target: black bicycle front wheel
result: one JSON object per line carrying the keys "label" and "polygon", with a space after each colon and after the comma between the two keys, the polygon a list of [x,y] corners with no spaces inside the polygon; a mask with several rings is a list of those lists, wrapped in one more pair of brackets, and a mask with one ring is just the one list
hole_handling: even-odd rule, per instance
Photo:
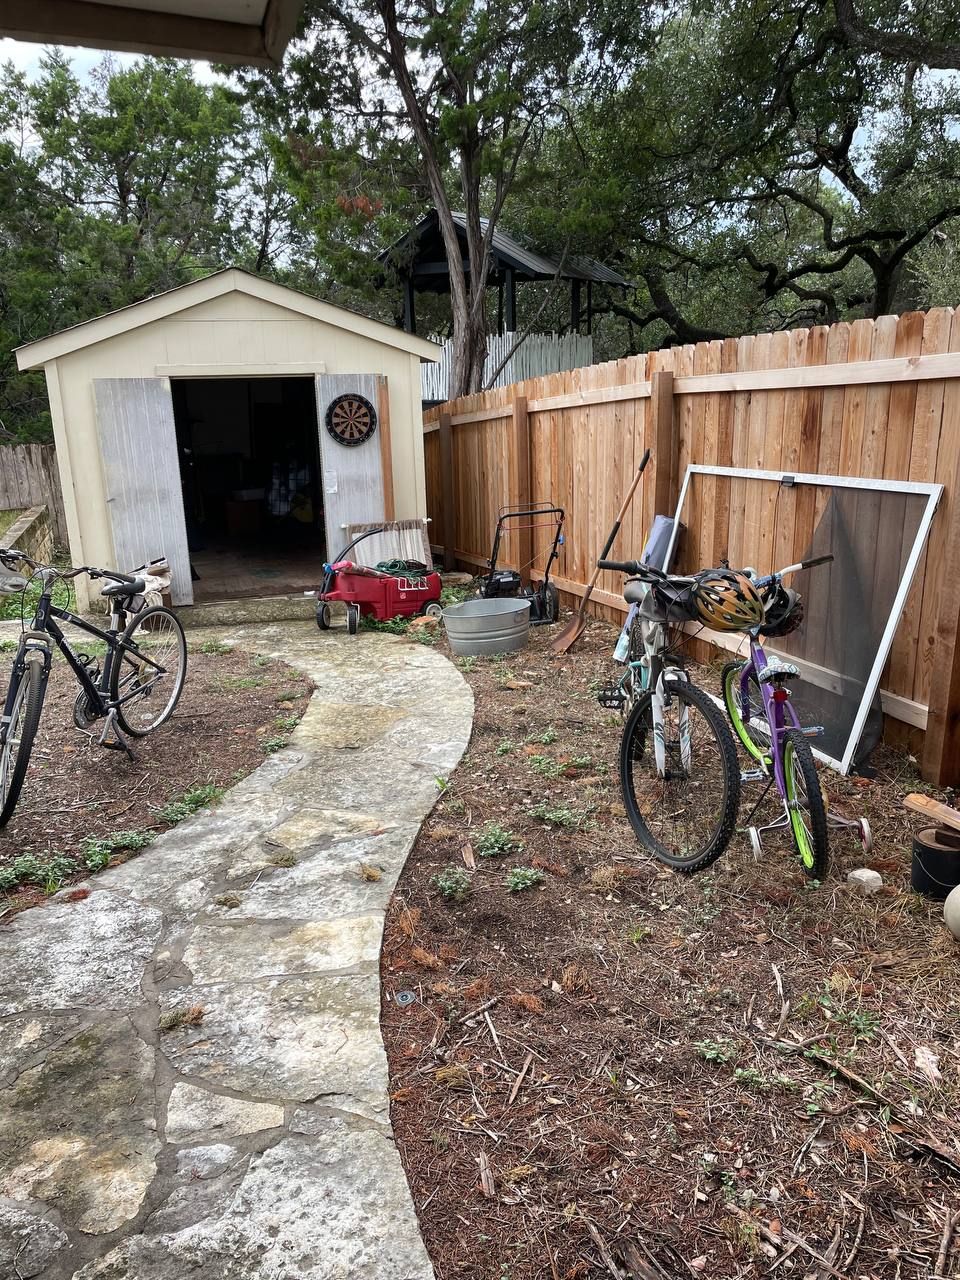
{"label": "black bicycle front wheel", "polygon": [[723,716],[705,692],[685,681],[672,681],[669,686],[669,702],[664,709],[663,744],[665,767],[662,772],[657,766],[652,695],[646,692],[639,698],[624,727],[620,755],[621,786],[626,813],[639,842],[662,863],[687,875],[702,870],[724,852],[734,831],[740,796],[740,774],[733,738]]}
{"label": "black bicycle front wheel", "polygon": [[15,692],[11,712],[11,718],[0,754],[0,829],[7,824],[14,811],[22,789],[41,714],[44,690],[44,678],[43,663],[34,660],[26,662]]}
{"label": "black bicycle front wheel", "polygon": [[170,610],[158,605],[143,611],[127,626],[120,639],[124,647],[115,657],[110,680],[110,700],[117,704],[117,722],[122,731],[136,737],[146,736],[170,718],[179,700],[185,680],[187,661],[186,641],[180,620]]}

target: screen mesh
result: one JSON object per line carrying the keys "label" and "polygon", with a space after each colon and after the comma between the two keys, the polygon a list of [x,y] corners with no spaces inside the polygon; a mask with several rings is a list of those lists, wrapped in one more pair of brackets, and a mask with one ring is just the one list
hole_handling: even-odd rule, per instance
{"label": "screen mesh", "polygon": [[[838,760],[843,757],[927,502],[927,495],[850,488],[816,487],[822,512],[809,545],[798,549],[797,560],[831,553],[834,562],[795,574],[785,583],[802,594],[805,621],[797,631],[765,642],[765,652],[778,654],[800,666],[802,677],[792,688],[793,700],[803,725],[823,725],[824,733],[812,745]],[[863,766],[883,732],[879,694],[875,696],[851,765]]]}

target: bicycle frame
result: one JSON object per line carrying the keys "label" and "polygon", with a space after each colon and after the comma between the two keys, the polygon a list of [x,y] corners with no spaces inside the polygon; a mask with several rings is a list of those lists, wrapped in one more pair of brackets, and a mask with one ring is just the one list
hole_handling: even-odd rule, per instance
{"label": "bicycle frame", "polygon": [[[628,633],[637,615],[641,614],[641,629],[644,652],[642,658],[630,660],[618,686],[624,696],[624,706],[629,709],[639,694],[650,692],[654,730],[654,756],[658,772],[662,777],[666,770],[666,752],[664,736],[664,710],[670,701],[669,683],[688,680],[686,672],[680,667],[664,662],[668,635],[667,624],[657,619],[647,619],[642,616],[642,604],[633,603],[630,607],[623,630]],[[681,760],[685,769],[691,767],[691,741],[687,708],[683,705],[679,722]],[[650,583],[644,583],[644,601],[649,596],[651,589]],[[636,685],[639,674],[639,691]]]}
{"label": "bicycle frame", "polygon": [[[790,729],[803,730],[789,695],[782,687],[782,677],[761,683],[758,679],[765,718],[770,730],[771,739],[773,778],[780,796],[786,801],[786,780],[783,765],[783,736]],[[751,633],[750,642],[750,658],[740,673],[740,688],[741,714],[745,722],[749,725],[752,688],[750,679],[769,665],[765,652],[758,637]],[[777,692],[786,695],[777,698]]]}
{"label": "bicycle frame", "polygon": [[[107,696],[114,667],[129,652],[136,653],[138,661],[153,667],[159,676],[164,674],[164,668],[138,647],[123,640],[121,634],[126,624],[126,612],[118,609],[112,611],[108,628],[104,629],[52,603],[52,593],[45,589],[38,600],[31,628],[23,632],[14,662],[13,672],[16,677],[9,684],[0,721],[0,746],[5,742],[17,689],[31,651],[42,654],[44,682],[49,674],[52,657],[50,642],[54,643],[62,654],[86,696],[98,719],[142,693],[142,686],[114,701]],[[57,619],[72,625],[107,644],[107,648],[98,685],[93,681],[84,664],[75,652],[58,624]]]}

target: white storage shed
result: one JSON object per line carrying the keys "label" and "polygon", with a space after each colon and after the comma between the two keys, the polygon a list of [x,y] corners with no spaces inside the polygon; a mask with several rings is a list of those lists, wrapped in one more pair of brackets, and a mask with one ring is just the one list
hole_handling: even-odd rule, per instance
{"label": "white storage shed", "polygon": [[348,525],[426,517],[419,363],[439,357],[437,345],[232,267],[26,345],[16,351],[20,369],[45,369],[72,560],[127,570],[163,554],[172,566],[174,604],[294,592],[318,585],[322,564],[343,547]]}

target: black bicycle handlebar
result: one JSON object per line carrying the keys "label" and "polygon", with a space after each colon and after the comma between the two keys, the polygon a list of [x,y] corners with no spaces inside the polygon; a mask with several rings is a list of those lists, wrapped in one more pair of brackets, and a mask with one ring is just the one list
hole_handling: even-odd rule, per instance
{"label": "black bicycle handlebar", "polygon": [[25,563],[35,570],[49,570],[65,581],[85,574],[94,579],[107,578],[120,582],[133,583],[138,580],[136,576],[113,570],[87,566],[74,567],[67,570],[61,570],[55,566],[42,564],[17,549],[0,547],[0,562],[6,565]]}
{"label": "black bicycle handlebar", "polygon": [[621,572],[629,576],[644,577],[659,580],[667,576],[663,571],[653,566],[634,560],[624,562],[602,559],[597,562],[600,569]]}

